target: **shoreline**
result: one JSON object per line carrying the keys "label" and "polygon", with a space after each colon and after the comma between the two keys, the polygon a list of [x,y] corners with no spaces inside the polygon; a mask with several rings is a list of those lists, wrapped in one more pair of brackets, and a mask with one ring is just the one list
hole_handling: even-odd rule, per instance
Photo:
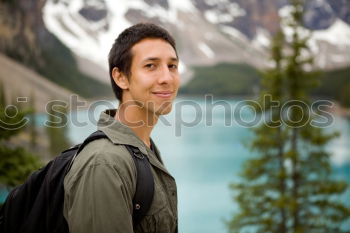
{"label": "shoreline", "polygon": [[330,106],[327,110],[331,113],[335,115],[343,117],[347,117],[350,118],[350,108],[347,108],[340,105],[339,103],[335,102],[334,103],[331,108]]}

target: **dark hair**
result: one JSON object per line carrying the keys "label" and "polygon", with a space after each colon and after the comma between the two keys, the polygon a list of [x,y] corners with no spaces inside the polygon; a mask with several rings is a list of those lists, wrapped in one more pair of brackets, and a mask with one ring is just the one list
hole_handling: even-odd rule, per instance
{"label": "dark hair", "polygon": [[112,75],[112,71],[114,67],[117,67],[121,73],[123,73],[129,78],[131,74],[131,70],[132,56],[131,49],[135,44],[144,39],[149,38],[162,39],[170,44],[174,49],[177,56],[176,46],[174,38],[170,35],[168,31],[161,27],[151,23],[139,23],[128,28],[123,31],[118,37],[115,41],[109,53],[109,71],[111,82],[112,87],[115,94],[118,100],[121,101],[122,99],[122,90],[114,81]]}

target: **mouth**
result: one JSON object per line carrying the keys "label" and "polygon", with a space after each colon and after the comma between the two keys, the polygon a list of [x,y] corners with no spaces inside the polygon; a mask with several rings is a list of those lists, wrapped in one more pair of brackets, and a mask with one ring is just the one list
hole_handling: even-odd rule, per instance
{"label": "mouth", "polygon": [[157,96],[157,97],[164,98],[170,98],[173,94],[173,92],[171,91],[156,91],[151,93]]}

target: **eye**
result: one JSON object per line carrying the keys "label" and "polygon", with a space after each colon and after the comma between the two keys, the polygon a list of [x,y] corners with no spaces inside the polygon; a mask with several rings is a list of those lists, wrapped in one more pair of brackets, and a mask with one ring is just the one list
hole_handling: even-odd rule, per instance
{"label": "eye", "polygon": [[167,66],[171,69],[176,69],[177,71],[178,66],[175,64],[171,64]]}
{"label": "eye", "polygon": [[144,66],[149,69],[154,69],[156,67],[155,64],[151,63],[147,64]]}

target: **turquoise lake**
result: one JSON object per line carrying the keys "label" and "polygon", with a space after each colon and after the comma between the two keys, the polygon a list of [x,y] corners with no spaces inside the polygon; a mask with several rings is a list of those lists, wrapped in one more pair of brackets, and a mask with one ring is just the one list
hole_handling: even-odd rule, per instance
{"label": "turquoise lake", "polygon": [[[254,155],[243,145],[249,142],[253,135],[250,129],[239,124],[239,119],[249,121],[255,116],[246,108],[242,109],[239,115],[233,113],[240,101],[234,99],[224,100],[228,110],[220,105],[212,109],[208,108],[204,100],[199,98],[179,98],[175,102],[172,112],[160,119],[152,134],[153,139],[160,150],[165,164],[177,181],[178,193],[179,227],[179,232],[188,233],[221,233],[228,232],[225,223],[238,208],[232,199],[233,194],[229,188],[229,184],[240,180],[238,175],[242,168],[243,162]],[[334,117],[334,123],[325,129],[331,131],[338,130],[342,135],[330,143],[327,148],[332,154],[333,175],[334,179],[341,179],[350,182],[350,118]],[[69,137],[74,144],[79,143],[87,136],[96,130],[96,122],[101,111],[117,106],[115,102],[103,101],[88,110],[80,110],[69,114]],[[350,188],[341,198],[345,203],[350,203]],[[41,115],[39,120],[42,125],[47,117]],[[5,197],[0,191],[0,196]]]}
{"label": "turquoise lake", "polygon": [[[218,106],[212,109],[212,125],[209,124],[207,114],[210,108],[206,108],[204,99],[194,98],[188,99],[178,98],[171,113],[160,119],[151,136],[159,148],[165,163],[168,169],[176,179],[178,188],[179,232],[190,233],[222,233],[227,231],[224,221],[229,219],[237,209],[237,205],[232,201],[232,193],[229,188],[229,184],[239,180],[238,174],[241,170],[243,162],[253,155],[244,145],[251,139],[253,135],[249,128],[241,126],[233,115],[234,110],[238,103],[238,100],[224,100],[231,108],[232,112],[226,110],[222,107]],[[350,184],[350,118],[335,117],[335,122],[325,130],[338,130],[342,135],[327,146],[328,150],[333,153],[332,160],[335,179],[347,180]],[[101,111],[117,104],[103,103],[91,111],[84,110],[72,113],[71,117],[86,125],[82,127],[70,126],[69,136],[74,143],[78,143],[85,137],[96,129],[96,122]],[[241,120],[247,120],[252,119],[252,113],[246,108],[241,111]],[[345,202],[350,203],[350,189],[341,197]],[[230,126],[225,126],[225,122],[230,122]],[[193,122],[192,126],[185,125]]]}

